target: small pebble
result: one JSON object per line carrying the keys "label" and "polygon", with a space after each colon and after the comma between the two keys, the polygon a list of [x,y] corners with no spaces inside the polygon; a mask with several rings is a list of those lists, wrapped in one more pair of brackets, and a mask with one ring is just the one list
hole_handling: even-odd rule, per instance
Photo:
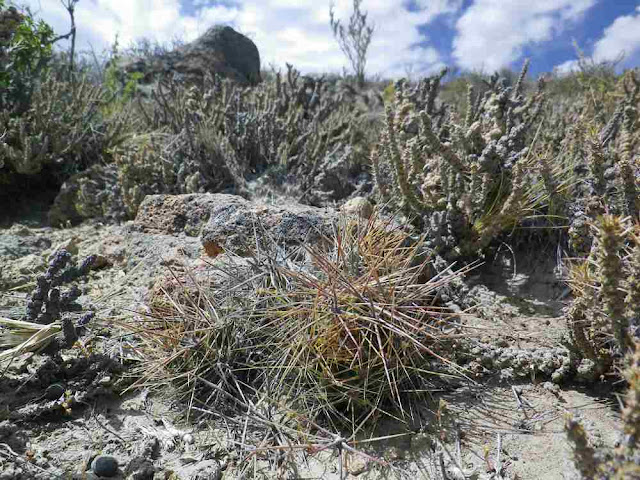
{"label": "small pebble", "polygon": [[96,474],[102,477],[110,478],[116,476],[118,472],[118,462],[114,457],[106,455],[99,455],[93,460],[92,465],[92,471]]}
{"label": "small pebble", "polygon": [[355,477],[360,475],[366,472],[368,468],[368,464],[364,459],[359,456],[355,457],[351,457],[350,461],[349,461],[347,466],[347,470],[351,475]]}
{"label": "small pebble", "polygon": [[543,384],[543,388],[553,393],[557,393],[560,391],[560,387],[556,384],[547,381]]}
{"label": "small pebble", "polygon": [[58,383],[54,383],[49,386],[45,391],[44,395],[45,399],[50,400],[56,400],[60,398],[64,394],[65,390],[64,386]]}
{"label": "small pebble", "polygon": [[394,446],[389,449],[388,456],[390,460],[402,460],[405,458],[405,454],[402,450],[397,447]]}

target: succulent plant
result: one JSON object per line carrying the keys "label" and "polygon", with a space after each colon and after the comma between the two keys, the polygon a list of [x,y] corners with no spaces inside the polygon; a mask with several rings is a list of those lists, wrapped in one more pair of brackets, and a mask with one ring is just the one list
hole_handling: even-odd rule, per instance
{"label": "succulent plant", "polygon": [[528,178],[527,161],[533,136],[531,132],[541,110],[543,84],[541,80],[535,94],[527,98],[523,95],[522,84],[528,67],[526,63],[514,88],[507,87],[497,75],[493,76],[484,95],[474,96],[474,91],[469,88],[467,112],[464,117],[449,115],[444,105],[436,107],[436,97],[442,75],[434,77],[416,92],[408,90],[402,81],[396,84],[396,101],[386,109],[386,129],[381,136],[378,149],[371,155],[379,193],[385,203],[399,198],[400,205],[426,233],[433,245],[448,255],[471,255],[483,250],[500,232],[517,224],[535,202],[525,188]]}

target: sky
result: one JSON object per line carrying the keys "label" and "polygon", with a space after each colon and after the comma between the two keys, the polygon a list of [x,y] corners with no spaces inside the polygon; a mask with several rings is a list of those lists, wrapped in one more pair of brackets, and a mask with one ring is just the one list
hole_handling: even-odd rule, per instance
{"label": "sky", "polygon": [[[619,68],[640,66],[640,0],[362,0],[361,9],[369,13],[367,19],[375,28],[367,59],[367,75],[387,78],[407,76],[414,77],[435,73],[446,65],[461,71],[481,71],[487,73],[503,68],[519,69],[525,58],[531,58],[531,73],[549,72],[556,68],[562,72],[576,68],[576,43],[586,55],[597,61],[614,60],[624,55]],[[77,49],[99,53],[109,49],[117,35],[121,47],[141,38],[168,44],[174,39],[190,42],[216,24],[228,24],[253,40],[260,51],[262,68],[284,68],[288,62],[304,73],[342,72],[350,67],[333,36],[329,23],[330,0],[79,0],[76,5]],[[33,13],[51,25],[58,34],[69,32],[69,17],[60,0],[23,0],[16,3],[29,6]],[[353,0],[334,0],[336,17],[347,23],[352,10]]]}

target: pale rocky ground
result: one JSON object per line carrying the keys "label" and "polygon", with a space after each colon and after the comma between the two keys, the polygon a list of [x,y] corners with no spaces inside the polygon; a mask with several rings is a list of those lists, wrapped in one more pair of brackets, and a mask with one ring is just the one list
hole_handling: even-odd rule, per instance
{"label": "pale rocky ground", "polygon": [[[47,257],[62,245],[80,256],[99,254],[98,266],[81,285],[87,289],[79,302],[98,313],[82,340],[86,348],[66,350],[54,363],[42,354],[24,354],[0,372],[0,480],[51,478],[97,478],[89,469],[89,461],[98,454],[113,455],[121,468],[115,478],[140,479],[295,478],[339,479],[341,464],[334,449],[290,456],[278,467],[267,454],[245,458],[230,441],[228,426],[219,421],[185,422],[185,407],[176,401],[169,387],[153,392],[144,389],[117,394],[127,383],[135,339],[112,325],[132,316],[144,303],[145,293],[169,267],[199,269],[209,261],[203,243],[225,241],[213,231],[205,231],[207,204],[196,198],[188,202],[147,204],[137,221],[118,226],[89,222],[72,228],[56,229],[39,226],[37,219],[14,223],[0,230],[0,316],[20,318],[34,274],[44,268]],[[558,386],[541,377],[500,379],[498,374],[489,374],[443,396],[460,425],[460,442],[447,444],[442,459],[448,478],[505,479],[579,479],[563,429],[565,412],[578,413],[594,445],[613,446],[619,436],[620,424],[615,391],[604,381],[588,388],[572,382]],[[535,252],[518,255],[515,267],[509,251],[490,264],[480,268],[468,275],[474,297],[482,302],[472,314],[463,316],[469,332],[486,342],[519,347],[558,346],[565,328],[561,310],[566,297],[565,286],[554,273],[555,258]],[[439,453],[432,438],[418,432],[370,444],[369,455],[389,462],[385,467],[356,455],[344,454],[342,478],[383,479],[406,478],[443,479]],[[57,382],[81,400],[64,413],[59,400],[43,398],[48,387]],[[300,208],[295,214],[315,216],[323,221],[333,218],[334,212]],[[376,435],[391,435],[399,431],[392,425],[382,425]],[[268,207],[250,207],[255,215],[267,212]],[[248,432],[250,437],[259,442],[260,432]],[[224,261],[225,253],[215,260]]]}

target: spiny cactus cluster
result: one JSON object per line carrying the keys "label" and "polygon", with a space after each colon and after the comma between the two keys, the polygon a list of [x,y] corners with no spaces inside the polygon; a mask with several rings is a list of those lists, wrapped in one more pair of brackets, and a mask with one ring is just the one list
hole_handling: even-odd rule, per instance
{"label": "spiny cactus cluster", "polygon": [[610,119],[603,125],[599,126],[597,119],[582,117],[578,118],[571,135],[565,139],[565,144],[574,167],[581,175],[581,181],[574,182],[571,194],[574,200],[569,207],[567,214],[570,220],[569,234],[572,247],[576,253],[584,254],[588,253],[592,243],[592,232],[589,226],[600,215],[605,213],[631,216],[637,219],[640,208],[637,183],[638,173],[638,166],[634,156],[638,127],[638,105],[640,101],[640,80],[633,71],[628,71],[622,79],[623,95]]}
{"label": "spiny cactus cluster", "polygon": [[[63,331],[67,345],[73,344],[77,338],[76,329],[70,317],[66,316],[63,317],[63,313],[77,310],[79,306],[73,302],[81,295],[81,291],[77,285],[72,285],[68,290],[63,292],[60,287],[86,275],[96,261],[96,255],[88,256],[78,265],[69,263],[72,255],[67,251],[61,248],[52,258],[45,273],[37,277],[35,290],[31,294],[26,306],[26,320],[33,323],[48,324],[62,319]],[[81,317],[78,322],[78,327],[84,326],[93,316],[93,312],[88,312]]]}
{"label": "spiny cactus cluster", "polygon": [[467,255],[479,252],[504,229],[517,224],[531,203],[525,188],[527,180],[527,157],[533,137],[532,131],[542,106],[542,80],[536,93],[527,98],[523,94],[523,82],[529,65],[525,64],[515,86],[507,88],[497,75],[493,76],[484,95],[475,95],[473,89],[469,89],[466,116],[456,119],[441,108],[436,109],[435,100],[441,76],[434,78],[416,95],[405,88],[402,82],[397,83],[395,104],[387,106],[386,129],[381,136],[379,148],[371,155],[378,188],[383,201],[388,202],[400,197],[402,207],[415,218],[436,247],[450,254]]}
{"label": "spiny cactus cluster", "polygon": [[574,462],[581,475],[585,478],[596,480],[607,480],[640,479],[640,343],[636,343],[633,353],[628,354],[624,375],[629,387],[624,399],[624,407],[621,415],[624,425],[622,438],[618,445],[613,451],[597,450],[590,444],[587,434],[579,420],[571,414],[566,415],[565,427],[569,440],[573,443]]}
{"label": "spiny cactus cluster", "polygon": [[569,346],[579,361],[582,369],[590,369],[595,377],[608,372],[617,360],[621,359],[639,333],[638,310],[640,294],[638,280],[640,273],[640,238],[637,226],[633,227],[624,219],[611,215],[605,215],[598,219],[595,226],[595,241],[589,257],[571,268],[570,281],[575,297],[566,314],[570,335]]}

